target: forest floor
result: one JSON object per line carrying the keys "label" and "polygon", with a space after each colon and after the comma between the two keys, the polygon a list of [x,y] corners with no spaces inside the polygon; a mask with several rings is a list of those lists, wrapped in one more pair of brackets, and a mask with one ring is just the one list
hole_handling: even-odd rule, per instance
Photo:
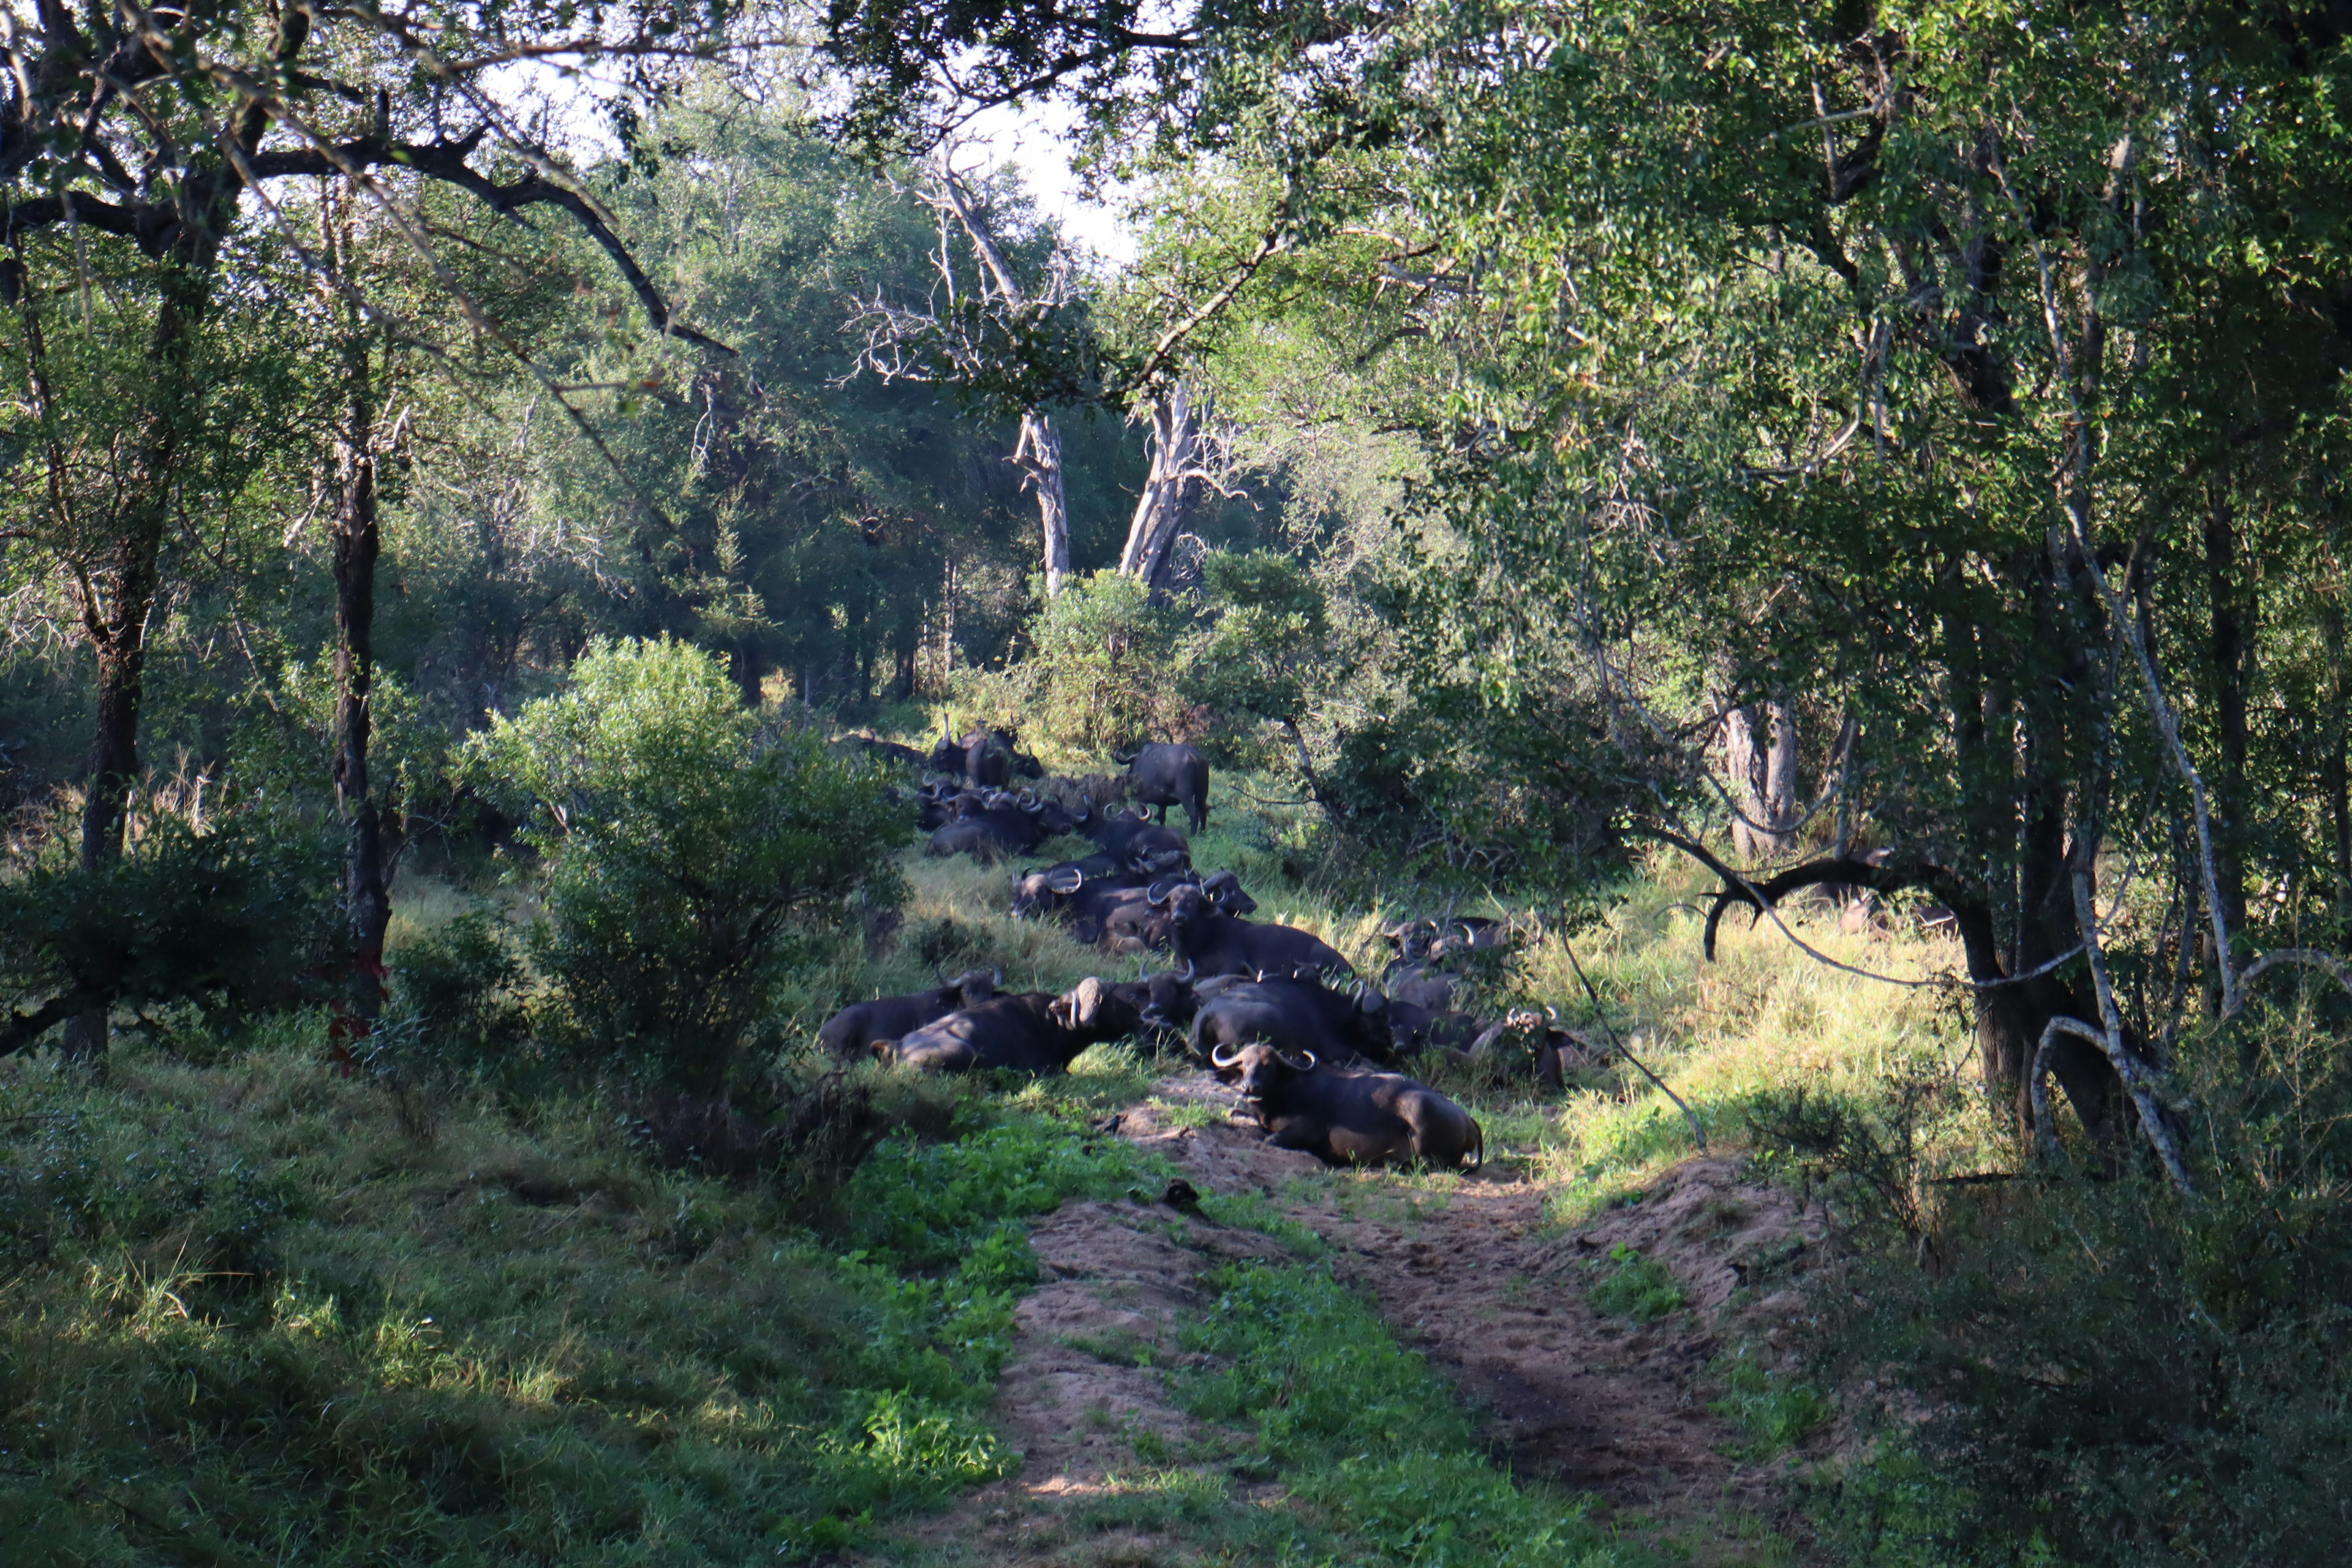
{"label": "forest floor", "polygon": [[[1234,1111],[1234,1092],[1197,1071],[1162,1079],[1150,1097],[1108,1120],[1104,1129],[1168,1160],[1200,1195],[1257,1194],[1276,1217],[1310,1234],[1337,1278],[1368,1295],[1398,1341],[1418,1350],[1475,1414],[1486,1448],[1515,1477],[1590,1498],[1592,1521],[1642,1559],[1725,1564],[1805,1561],[1802,1528],[1785,1493],[1793,1454],[1759,1460],[1735,1424],[1710,1409],[1716,1358],[1733,1343],[1768,1347],[1800,1304],[1790,1280],[1821,1238],[1789,1192],[1743,1178],[1740,1160],[1698,1157],[1668,1168],[1631,1203],[1621,1199],[1578,1225],[1561,1223],[1558,1189],[1507,1148],[1475,1175],[1419,1177],[1328,1171],[1310,1156],[1273,1147]],[[1213,1222],[1180,1192],[1064,1205],[1032,1230],[1045,1282],[1019,1306],[1016,1347],[1001,1380],[995,1415],[1007,1441],[1024,1456],[1019,1471],[859,1555],[857,1562],[947,1564],[1052,1563],[1098,1568],[1262,1560],[1265,1530],[1234,1531],[1218,1511],[1293,1508],[1282,1476],[1253,1462],[1246,1434],[1187,1414],[1171,1384],[1202,1357],[1186,1350],[1186,1325],[1214,1307],[1202,1276],[1236,1258],[1279,1259],[1292,1249],[1273,1236]],[[1684,1304],[1644,1324],[1588,1300],[1589,1282],[1630,1254],[1670,1268]]]}

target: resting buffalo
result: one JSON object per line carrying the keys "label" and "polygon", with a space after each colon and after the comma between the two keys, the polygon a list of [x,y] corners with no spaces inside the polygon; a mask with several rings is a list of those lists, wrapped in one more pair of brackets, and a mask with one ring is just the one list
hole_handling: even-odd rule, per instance
{"label": "resting buffalo", "polygon": [[1193,1057],[1205,1062],[1227,1048],[1251,1043],[1266,1043],[1286,1052],[1307,1052],[1324,1061],[1344,1062],[1359,1057],[1387,1064],[1394,1060],[1385,998],[1370,986],[1358,986],[1352,994],[1334,991],[1310,981],[1270,977],[1225,984],[1200,1000],[1189,1041]]}
{"label": "resting buffalo", "polygon": [[1391,1001],[1410,1003],[1420,1007],[1443,1010],[1453,1005],[1465,984],[1461,977],[1424,963],[1392,963],[1384,973],[1382,983]]}
{"label": "resting buffalo", "polygon": [[937,988],[915,994],[883,997],[845,1007],[832,1016],[818,1031],[819,1040],[835,1056],[865,1054],[875,1041],[898,1038],[950,1014],[993,997],[1002,976],[986,970],[973,970]]}
{"label": "resting buffalo", "polygon": [[1051,802],[1036,800],[1024,792],[1018,797],[993,793],[977,811],[965,806],[961,815],[935,832],[925,853],[939,857],[966,852],[989,864],[1003,857],[1031,854],[1046,837],[1071,831],[1077,825],[1066,811]]}
{"label": "resting buffalo", "polygon": [[1064,996],[1035,993],[994,997],[919,1028],[895,1042],[877,1041],[872,1049],[884,1060],[937,1072],[963,1072],[984,1068],[1003,1068],[1036,1073],[1060,1072],[1090,1045],[1131,1035],[1139,1021],[1140,1009],[1097,978],[1089,976]]}
{"label": "resting buffalo", "polygon": [[834,743],[836,747],[856,751],[886,764],[921,770],[929,765],[928,754],[915,748],[862,734],[851,734]]}
{"label": "resting buffalo", "polygon": [[1158,808],[1157,820],[1164,826],[1169,805],[1181,805],[1192,831],[1198,834],[1208,820],[1209,767],[1200,752],[1189,744],[1145,743],[1132,756],[1113,758],[1127,766],[1129,795],[1134,799]]}
{"label": "resting buffalo", "polygon": [[1265,1044],[1222,1047],[1212,1060],[1222,1070],[1237,1070],[1242,1100],[1276,1146],[1303,1150],[1331,1164],[1380,1164],[1412,1162],[1457,1168],[1475,1153],[1475,1168],[1483,1165],[1483,1129],[1462,1107],[1410,1078],[1386,1073],[1339,1071],[1320,1066],[1314,1056],[1290,1057]]}
{"label": "resting buffalo", "polygon": [[1481,1032],[1464,1053],[1471,1062],[1486,1062],[1521,1071],[1529,1062],[1538,1083],[1556,1090],[1562,1087],[1565,1069],[1593,1065],[1606,1054],[1595,1049],[1580,1034],[1553,1026],[1542,1014],[1520,1010]]}
{"label": "resting buffalo", "polygon": [[1018,918],[1031,918],[1065,910],[1086,889],[1109,886],[1141,887],[1145,881],[1118,857],[1095,855],[1021,874],[1015,880],[1012,913]]}
{"label": "resting buffalo", "polygon": [[1398,950],[1392,965],[1437,962],[1453,953],[1474,950],[1483,951],[1507,946],[1512,934],[1507,922],[1488,917],[1452,917],[1445,920],[1420,919],[1404,921],[1383,931],[1382,935]]}
{"label": "resting buffalo", "polygon": [[1189,843],[1181,832],[1153,824],[1130,811],[1095,813],[1078,829],[1105,853],[1126,859],[1142,869],[1165,872],[1178,869],[1189,864]]}
{"label": "resting buffalo", "polygon": [[1277,924],[1259,924],[1220,911],[1202,887],[1181,886],[1167,896],[1165,903],[1173,951],[1200,975],[1270,973],[1289,976],[1307,969],[1328,976],[1352,973],[1351,966],[1336,950],[1310,933]]}
{"label": "resting buffalo", "polygon": [[1073,937],[1087,943],[1100,943],[1113,951],[1169,951],[1174,943],[1173,917],[1169,908],[1172,893],[1180,887],[1195,885],[1217,912],[1237,916],[1257,908],[1231,870],[1223,870],[1202,881],[1189,872],[1164,877],[1142,889],[1129,887],[1099,895],[1073,922]]}
{"label": "resting buffalo", "polygon": [[1388,1013],[1393,1047],[1402,1055],[1413,1055],[1429,1048],[1466,1051],[1481,1031],[1481,1021],[1466,1012],[1432,1008],[1424,1005],[1400,999],[1391,994]]}
{"label": "resting buffalo", "polygon": [[1146,975],[1139,981],[1117,984],[1109,988],[1115,996],[1138,1009],[1140,1026],[1181,1040],[1195,1014],[1197,997],[1191,981],[1174,972]]}

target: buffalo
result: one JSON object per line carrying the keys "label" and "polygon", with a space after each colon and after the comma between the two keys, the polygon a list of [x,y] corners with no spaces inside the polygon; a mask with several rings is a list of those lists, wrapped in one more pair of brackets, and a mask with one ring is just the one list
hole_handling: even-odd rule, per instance
{"label": "buffalo", "polygon": [[1223,870],[1202,881],[1188,871],[1163,878],[1143,888],[1129,887],[1100,893],[1073,922],[1073,937],[1089,944],[1099,943],[1116,952],[1169,951],[1174,943],[1173,917],[1168,906],[1175,889],[1195,885],[1217,913],[1238,916],[1257,908],[1231,870]]}
{"label": "buffalo", "polygon": [[1117,984],[1109,988],[1113,994],[1138,1010],[1140,1026],[1153,1031],[1156,1036],[1183,1040],[1199,1003],[1192,981],[1171,971],[1147,975],[1138,981]]}
{"label": "buffalo", "polygon": [[1186,885],[1174,888],[1163,899],[1173,951],[1200,975],[1274,973],[1290,976],[1308,969],[1325,976],[1353,973],[1346,958],[1313,934],[1277,924],[1260,924],[1222,911],[1202,887]]}
{"label": "buffalo", "polygon": [[1429,1048],[1466,1052],[1482,1031],[1483,1022],[1469,1013],[1430,1006],[1400,998],[1392,992],[1387,1012],[1394,1048],[1402,1055],[1413,1055]]}
{"label": "buffalo", "polygon": [[942,734],[928,757],[929,767],[937,772],[960,775],[967,784],[979,787],[1006,788],[1014,777],[1042,778],[1044,771],[1036,758],[1019,752],[1015,732],[1003,727],[977,729],[959,741],[943,723]]}
{"label": "buffalo", "polygon": [[1483,1167],[1483,1128],[1462,1106],[1412,1079],[1387,1073],[1335,1070],[1322,1066],[1312,1054],[1296,1058],[1265,1044],[1221,1047],[1212,1059],[1219,1069],[1237,1072],[1242,1101],[1276,1146],[1305,1151],[1330,1164],[1372,1165],[1413,1162],[1457,1169],[1475,1155],[1472,1169]]}
{"label": "buffalo", "polygon": [[1464,1054],[1471,1063],[1493,1063],[1523,1070],[1530,1062],[1537,1082],[1555,1091],[1562,1087],[1565,1069],[1593,1065],[1606,1056],[1579,1034],[1555,1026],[1542,1014],[1520,1010],[1481,1031]]}
{"label": "buffalo", "polygon": [[883,764],[922,770],[929,766],[929,758],[926,753],[915,748],[863,734],[851,734],[835,742],[836,746],[859,752]]}
{"label": "buffalo", "polygon": [[1423,1008],[1444,1010],[1456,1001],[1465,984],[1460,976],[1422,963],[1392,963],[1384,973],[1382,983],[1391,1001],[1408,1003]]}
{"label": "buffalo", "polygon": [[865,1054],[875,1041],[896,1039],[959,1010],[978,1005],[994,995],[1002,976],[986,970],[973,970],[934,989],[908,994],[887,996],[845,1007],[826,1021],[818,1031],[819,1041],[836,1057]]}
{"label": "buffalo", "polygon": [[1139,1021],[1140,1008],[1098,978],[1089,976],[1063,996],[1036,993],[996,996],[922,1026],[894,1042],[877,1040],[872,1048],[880,1059],[934,1072],[961,1072],[995,1068],[1042,1074],[1062,1071],[1089,1046],[1131,1035]]}
{"label": "buffalo", "polygon": [[1018,797],[992,791],[976,810],[965,805],[961,815],[941,826],[933,835],[925,851],[930,857],[967,853],[989,864],[1004,856],[1027,855],[1047,837],[1071,831],[1077,824],[1066,810],[1051,802],[1037,800],[1024,790]]}
{"label": "buffalo", "polygon": [[1087,888],[1142,887],[1146,881],[1127,862],[1116,857],[1098,854],[1023,873],[1015,880],[1012,913],[1019,919],[1065,911]]}
{"label": "buffalo", "polygon": [[1143,869],[1171,872],[1189,865],[1189,842],[1180,831],[1155,825],[1131,811],[1096,813],[1081,823],[1079,830],[1104,853],[1123,858]]}
{"label": "buffalo", "polygon": [[1489,917],[1474,916],[1409,920],[1386,929],[1381,933],[1396,949],[1397,956],[1391,966],[1440,962],[1449,955],[1466,951],[1486,951],[1508,945],[1512,932],[1507,922]]}
{"label": "buffalo", "polygon": [[1158,822],[1165,826],[1169,805],[1181,805],[1192,832],[1200,833],[1208,820],[1209,766],[1199,752],[1189,744],[1146,743],[1129,757],[1113,757],[1127,767],[1129,795],[1136,800],[1158,807]]}
{"label": "buffalo", "polygon": [[1360,984],[1351,993],[1336,992],[1311,981],[1270,976],[1223,984],[1199,999],[1189,1041],[1193,1057],[1205,1062],[1229,1047],[1252,1043],[1269,1044],[1286,1052],[1307,1051],[1323,1061],[1345,1062],[1356,1057],[1389,1064],[1394,1060],[1386,1001],[1377,990]]}

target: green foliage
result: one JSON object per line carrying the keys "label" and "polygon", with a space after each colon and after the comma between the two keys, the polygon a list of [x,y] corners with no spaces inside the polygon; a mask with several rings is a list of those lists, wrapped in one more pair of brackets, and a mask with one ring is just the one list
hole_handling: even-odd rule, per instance
{"label": "green foliage", "polygon": [[956,706],[989,722],[1020,722],[1024,741],[1044,745],[1059,759],[1100,761],[1148,741],[1188,741],[1201,733],[1204,719],[1173,679],[1186,616],[1174,606],[1154,603],[1141,582],[1113,571],[1069,578],[1062,594],[1045,605],[1028,629],[1032,646],[1026,657],[1001,673],[964,672],[958,677]]}
{"label": "green foliage", "polygon": [[1607,1257],[1587,1265],[1597,1276],[1587,1290],[1587,1299],[1595,1309],[1646,1325],[1684,1308],[1688,1299],[1670,1268],[1656,1259],[1646,1258],[1628,1244],[1621,1242],[1612,1247]]}
{"label": "green foliage", "polygon": [[1219,1294],[1200,1324],[1186,1331],[1184,1344],[1214,1359],[1180,1378],[1179,1389],[1188,1408],[1207,1420],[1249,1424],[1262,1461],[1278,1466],[1294,1494],[1325,1510],[1346,1537],[1352,1561],[1423,1565],[1601,1563],[1616,1560],[1602,1532],[1585,1520],[1583,1507],[1515,1480],[1483,1454],[1474,1426],[1450,1390],[1417,1354],[1400,1347],[1370,1307],[1318,1268],[1243,1264],[1219,1269],[1207,1281]]}
{"label": "green foliage", "polygon": [[[1185,640],[1183,658],[1187,692],[1213,716],[1224,755],[1245,764],[1278,755],[1335,679],[1326,592],[1297,558],[1276,552],[1213,552],[1205,558],[1203,574],[1208,625]],[[1247,725],[1283,727],[1272,737]]]}
{"label": "green foliage", "polygon": [[8,1008],[0,1024],[0,1056],[26,1047],[57,1023],[85,1011],[127,1007],[139,1014],[186,1006],[218,1024],[324,993],[345,951],[334,895],[337,853],[332,838],[262,804],[220,808],[200,826],[169,813],[153,812],[125,855],[92,874],[66,858],[71,842],[64,824],[37,847],[36,858],[0,883],[0,979]]}
{"label": "green foliage", "polygon": [[[2033,1178],[1941,1188],[1925,1248],[1904,1240],[1867,1254],[1821,1299],[1840,1306],[1821,1326],[1821,1364],[1850,1377],[1873,1376],[1898,1414],[1886,1447],[1834,1514],[1858,1538],[1882,1537],[1922,1560],[2011,1564],[2044,1552],[2082,1564],[2317,1564],[2340,1555],[2345,1489],[2352,1483],[2352,1396],[2341,1354],[2352,1314],[2352,1227],[2346,1225],[2347,1117],[2352,1092],[2336,1030],[2285,1016],[2246,1025],[2246,1036],[2186,1039],[2180,1071],[2207,1113],[2197,1119],[2199,1198],[2186,1201],[2138,1159],[2111,1180]],[[1924,1466],[1943,1500],[1926,1510],[1904,1479]]]}
{"label": "green foliage", "polygon": [[472,908],[391,954],[393,1017],[414,1035],[415,1054],[424,1060],[469,1072],[507,1064],[528,1043],[531,1021],[525,994],[527,980],[524,965],[505,923],[493,908]]}
{"label": "green foliage", "polygon": [[546,854],[546,920],[532,934],[533,958],[564,996],[585,1036],[597,1048],[654,1058],[680,1085],[707,1092],[722,1083],[739,1038],[764,1012],[776,983],[817,935],[854,929],[853,896],[892,900],[897,883],[884,851],[907,835],[875,773],[828,755],[819,738],[803,730],[761,733],[756,714],[743,709],[719,659],[667,639],[593,642],[564,694],[539,700],[470,741],[466,758],[473,776],[534,812],[531,839]]}
{"label": "green foliage", "polygon": [[1718,1360],[1715,1369],[1725,1384],[1725,1394],[1709,1405],[1710,1411],[1732,1420],[1751,1441],[1745,1456],[1751,1459],[1771,1458],[1803,1441],[1829,1419],[1832,1409],[1825,1394],[1783,1369],[1769,1367],[1745,1345]]}

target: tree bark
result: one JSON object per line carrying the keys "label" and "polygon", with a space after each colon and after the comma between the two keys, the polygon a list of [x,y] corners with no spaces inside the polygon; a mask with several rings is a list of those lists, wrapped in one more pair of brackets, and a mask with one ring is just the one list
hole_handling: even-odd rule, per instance
{"label": "tree bark", "polygon": [[1153,590],[1161,586],[1175,540],[1190,512],[1198,488],[1202,452],[1198,412],[1187,388],[1179,381],[1151,403],[1147,438],[1150,463],[1119,563],[1120,574],[1137,577]]}
{"label": "tree bark", "polygon": [[380,805],[373,793],[371,765],[373,677],[373,630],[380,548],[378,418],[370,335],[354,312],[345,343],[346,422],[338,445],[340,493],[333,541],[333,563],[336,590],[337,753],[334,771],[337,802],[349,833],[345,873],[345,908],[352,946],[348,989],[355,1037],[373,1032],[385,997],[383,948],[391,911]]}
{"label": "tree bark", "polygon": [[1783,699],[1731,709],[1724,718],[1724,743],[1739,813],[1731,825],[1735,849],[1744,860],[1754,863],[1785,856],[1795,841],[1790,827],[1797,818],[1799,735],[1793,706]]}
{"label": "tree bark", "polygon": [[2319,619],[2329,673],[2330,719],[2321,766],[2322,782],[2329,810],[2332,842],[2333,908],[2339,929],[2352,919],[2352,668],[2347,668],[2345,610],[2339,599],[2330,596],[2321,599]]}
{"label": "tree bark", "polygon": [[[147,356],[152,379],[129,493],[116,514],[110,538],[97,560],[74,574],[78,607],[95,658],[98,693],[95,736],[88,760],[79,860],[84,873],[96,874],[119,858],[123,851],[130,797],[141,775],[138,739],[142,709],[147,631],[161,583],[161,556],[182,449],[193,335],[209,300],[211,258],[209,250],[194,258],[163,262],[159,305]],[[68,1056],[89,1058],[105,1050],[110,1028],[103,1012],[85,1012],[68,1023],[64,1044]]]}
{"label": "tree bark", "polygon": [[2255,617],[2252,597],[2244,583],[2234,510],[2223,489],[2217,483],[2210,491],[2203,531],[2210,615],[2210,661],[2221,761],[2215,774],[2214,867],[2220,899],[2235,944],[2247,927],[2243,851],[2247,791],[2249,658]]}
{"label": "tree bark", "polygon": [[1023,416],[1014,458],[1036,493],[1041,521],[1045,592],[1049,598],[1058,595],[1070,571],[1069,525],[1061,437],[1051,417],[1034,410]]}

